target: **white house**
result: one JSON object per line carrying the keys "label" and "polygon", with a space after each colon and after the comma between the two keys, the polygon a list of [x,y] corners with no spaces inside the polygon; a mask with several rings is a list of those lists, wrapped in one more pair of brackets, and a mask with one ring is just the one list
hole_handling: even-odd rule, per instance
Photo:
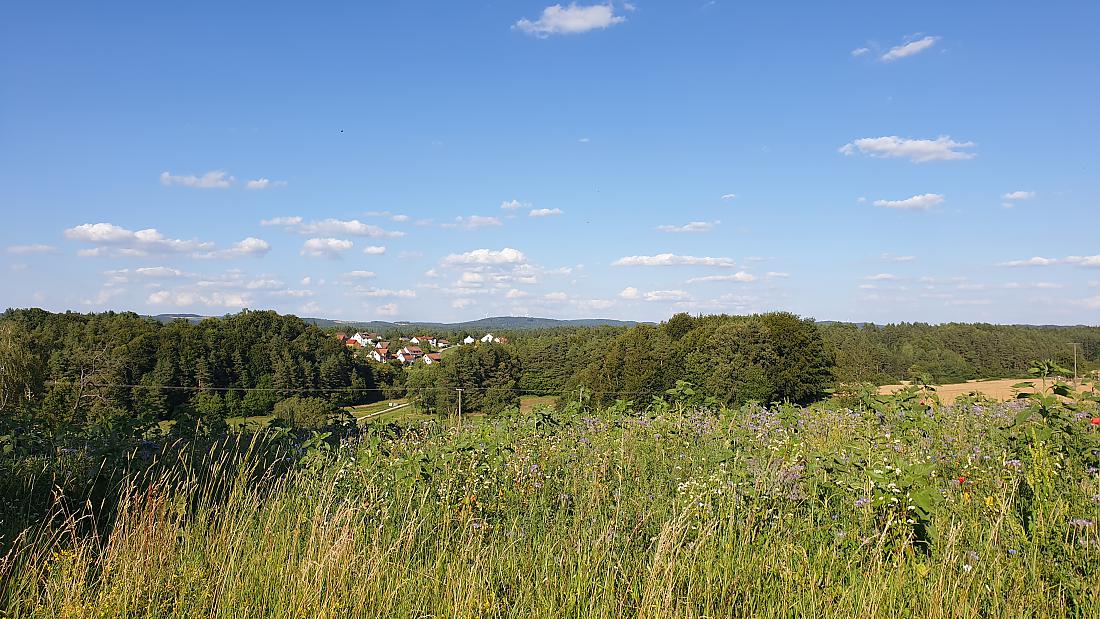
{"label": "white house", "polygon": [[466,336],[462,341],[462,343],[467,345],[472,344],[476,341],[472,336]]}
{"label": "white house", "polygon": [[357,342],[360,347],[366,347],[370,344],[370,340],[360,332],[356,332],[352,337],[348,338],[350,342],[351,341]]}
{"label": "white house", "polygon": [[376,348],[371,351],[370,355],[373,359],[378,362],[386,362],[389,357],[389,352],[388,348]]}
{"label": "white house", "polygon": [[423,361],[426,365],[430,365],[434,364],[441,363],[441,355],[438,353],[428,353],[422,357]]}
{"label": "white house", "polygon": [[488,343],[493,342],[498,340],[492,333],[488,333],[481,337],[480,341],[484,343]]}

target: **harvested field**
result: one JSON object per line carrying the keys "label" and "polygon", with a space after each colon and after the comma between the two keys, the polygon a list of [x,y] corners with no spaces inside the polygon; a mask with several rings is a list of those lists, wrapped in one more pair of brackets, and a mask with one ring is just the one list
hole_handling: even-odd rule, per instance
{"label": "harvested field", "polygon": [[[1032,378],[1019,378],[1015,379],[983,380],[976,380],[959,383],[940,385],[935,386],[935,390],[943,401],[950,402],[960,395],[977,392],[1000,401],[1014,399],[1019,391],[1027,392],[1034,391],[1036,389],[1013,389],[1013,385],[1023,382],[1032,382],[1039,388],[1042,381]],[[905,387],[908,383],[886,385],[879,387],[879,394],[891,394]],[[1079,386],[1083,389],[1094,389],[1095,385],[1087,385],[1083,383]]]}

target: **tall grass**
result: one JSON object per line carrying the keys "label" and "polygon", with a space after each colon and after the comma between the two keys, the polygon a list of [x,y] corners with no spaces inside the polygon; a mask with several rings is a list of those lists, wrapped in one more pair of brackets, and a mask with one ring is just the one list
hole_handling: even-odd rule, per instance
{"label": "tall grass", "polygon": [[[428,423],[405,433],[374,433],[338,448],[308,451],[285,470],[269,459],[252,456],[225,458],[215,451],[185,456],[152,479],[128,479],[109,526],[88,526],[95,509],[67,507],[44,524],[26,529],[0,565],[4,617],[1004,617],[1100,616],[1100,557],[1096,528],[1100,487],[1096,473],[1047,445],[1034,445],[1017,466],[992,424],[1006,411],[960,407],[938,410],[936,431],[907,434],[891,420],[877,420],[846,410],[667,411],[655,417],[610,413],[561,420],[501,419],[459,429]],[[917,545],[913,526],[888,505],[871,505],[872,471],[884,455],[938,463],[930,479],[938,494],[930,546]],[[860,461],[868,468],[841,475],[825,459]],[[1020,487],[1027,487],[1030,523],[1022,524]]]}

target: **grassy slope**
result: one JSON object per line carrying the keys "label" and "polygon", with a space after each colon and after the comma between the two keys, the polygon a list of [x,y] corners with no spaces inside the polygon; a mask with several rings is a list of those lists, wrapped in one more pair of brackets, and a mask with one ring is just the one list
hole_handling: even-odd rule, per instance
{"label": "grassy slope", "polygon": [[[1005,443],[987,431],[991,421],[1012,415],[1008,408],[937,410],[935,427],[913,434],[846,411],[806,410],[792,422],[751,408],[719,418],[700,413],[576,420],[548,433],[523,419],[468,425],[463,431],[437,426],[329,455],[320,467],[305,466],[265,487],[223,471],[226,480],[238,479],[233,491],[215,501],[200,483],[135,493],[113,531],[102,540],[71,536],[64,523],[34,533],[0,575],[10,615],[24,617],[730,617],[1011,617],[1100,616],[1100,557],[1096,526],[1073,528],[1071,518],[1099,519],[1100,479],[1074,460],[1058,463],[1040,448],[1019,469],[1004,464]],[[896,461],[921,462],[935,455],[943,465],[932,481],[944,500],[935,510],[933,545],[928,555],[906,543],[906,526],[875,507],[859,507],[855,500],[867,490],[845,486],[807,466],[819,456],[857,452],[877,466]],[[1034,480],[1036,513],[1029,536],[1022,531],[1017,508],[1020,479]],[[950,480],[965,475],[966,487]]]}

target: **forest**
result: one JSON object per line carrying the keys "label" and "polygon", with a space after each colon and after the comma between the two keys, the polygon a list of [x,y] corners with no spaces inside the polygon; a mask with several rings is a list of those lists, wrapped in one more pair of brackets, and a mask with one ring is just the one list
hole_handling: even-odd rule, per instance
{"label": "forest", "polygon": [[[507,332],[507,344],[481,344],[449,350],[444,364],[406,367],[397,362],[376,363],[332,337],[339,327],[320,329],[296,317],[267,311],[249,311],[194,323],[180,319],[166,324],[131,313],[52,313],[36,309],[7,310],[0,319],[0,407],[7,422],[32,420],[50,433],[92,429],[117,433],[127,428],[139,433],[152,424],[182,419],[212,426],[227,418],[271,415],[277,404],[293,396],[334,413],[342,407],[407,396],[434,413],[455,408],[458,389],[463,389],[467,411],[494,414],[517,408],[520,395],[553,395],[608,405],[617,401],[641,404],[686,384],[701,398],[723,405],[778,402],[807,404],[825,397],[841,384],[886,384],[908,379],[931,385],[972,379],[1023,377],[1036,359],[1050,359],[1064,367],[1072,367],[1075,341],[1081,375],[1096,367],[1100,350],[1100,328],[907,323],[886,325],[824,324],[783,312],[744,316],[678,314],[658,325],[571,327]],[[468,332],[439,332],[457,342]],[[384,335],[397,339],[406,334],[397,329]]]}

